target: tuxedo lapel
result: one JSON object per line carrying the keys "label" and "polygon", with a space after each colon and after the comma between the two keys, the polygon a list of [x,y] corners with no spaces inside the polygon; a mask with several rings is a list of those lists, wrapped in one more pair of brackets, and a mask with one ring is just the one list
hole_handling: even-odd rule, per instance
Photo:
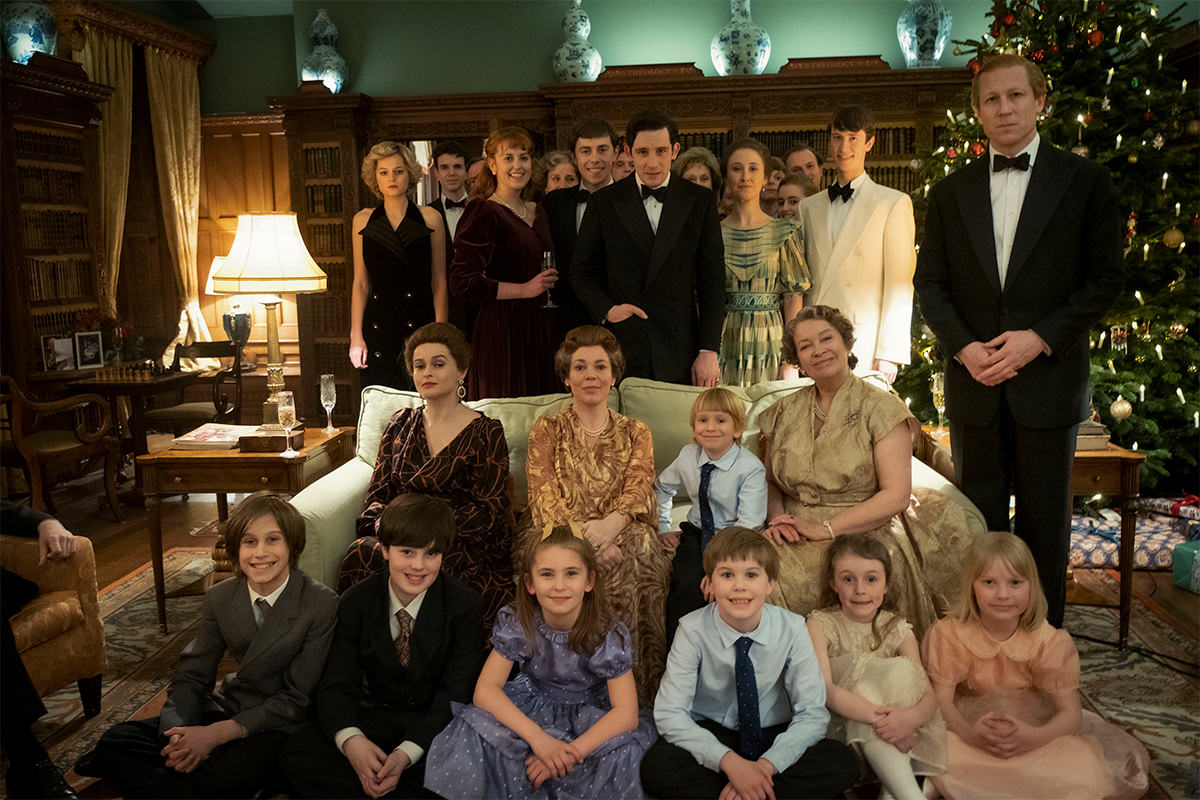
{"label": "tuxedo lapel", "polygon": [[646,286],[650,285],[667,259],[692,211],[695,199],[694,194],[686,189],[680,176],[675,176],[668,185],[667,197],[662,209],[657,230],[654,235],[651,255],[646,277]]}
{"label": "tuxedo lapel", "polygon": [[811,243],[813,255],[809,259],[809,266],[815,272],[812,276],[817,291],[812,302],[821,303],[821,290],[829,284],[823,279],[831,267],[831,254],[833,243],[829,233],[829,214],[830,202],[827,192],[823,191],[810,202],[806,202],[810,227],[805,233]]}
{"label": "tuxedo lapel", "polygon": [[[868,176],[856,191],[847,216],[836,239],[832,240],[832,246],[822,272],[820,282],[822,287],[831,287],[838,283],[834,278],[842,269],[851,253],[861,237],[876,207],[877,186]],[[827,238],[830,232],[827,215],[822,227]],[[844,202],[828,200],[823,205],[828,216],[833,202]],[[822,300],[818,296],[817,303]],[[828,198],[827,191],[824,196]]]}
{"label": "tuxedo lapel", "polygon": [[1068,159],[1060,158],[1061,152],[1043,141],[1035,162],[1022,206],[1022,210],[1015,234],[1006,275],[1006,285],[1013,281],[1040,238],[1054,210],[1063,199],[1074,176],[1074,168]]}
{"label": "tuxedo lapel", "polygon": [[998,297],[1001,293],[993,226],[989,180],[989,160],[981,159],[964,168],[962,183],[955,186],[955,198],[961,218],[967,230],[972,246],[978,257],[978,262],[986,280]]}
{"label": "tuxedo lapel", "polygon": [[637,183],[632,175],[617,184],[614,188],[615,196],[613,202],[616,213],[641,250],[648,263],[651,256],[655,238],[655,234],[650,224],[643,202],[640,198]]}

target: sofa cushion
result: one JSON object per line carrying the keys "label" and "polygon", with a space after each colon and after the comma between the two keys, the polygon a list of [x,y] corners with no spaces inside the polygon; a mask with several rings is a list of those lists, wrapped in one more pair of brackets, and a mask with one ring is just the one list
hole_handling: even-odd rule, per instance
{"label": "sofa cushion", "polygon": [[77,591],[58,591],[42,594],[25,606],[11,618],[12,629],[18,652],[23,652],[63,634],[72,628],[85,623]]}
{"label": "sofa cushion", "polygon": [[360,413],[356,433],[356,456],[373,467],[376,461],[380,441],[383,431],[391,417],[398,411],[404,408],[416,408],[424,404],[417,392],[398,390],[378,385],[366,386],[362,391]]}
{"label": "sofa cushion", "polygon": [[509,465],[514,484],[514,502],[518,511],[523,510],[527,504],[526,462],[528,447],[529,433],[536,418],[556,414],[564,410],[572,402],[569,394],[551,394],[516,398],[485,399],[466,403],[470,407],[491,418],[500,421],[504,428],[509,454]]}

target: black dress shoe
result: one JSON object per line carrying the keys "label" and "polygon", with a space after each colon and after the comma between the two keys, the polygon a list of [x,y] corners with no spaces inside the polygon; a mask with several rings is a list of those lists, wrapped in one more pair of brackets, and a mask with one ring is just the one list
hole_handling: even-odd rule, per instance
{"label": "black dress shoe", "polygon": [[69,800],[78,800],[78,796],[64,778],[62,773],[48,757],[22,764],[10,764],[6,777],[9,798],[65,798]]}
{"label": "black dress shoe", "polygon": [[100,771],[95,749],[88,751],[77,760],[73,767],[76,774],[85,777],[91,777],[100,778],[104,777],[101,771]]}

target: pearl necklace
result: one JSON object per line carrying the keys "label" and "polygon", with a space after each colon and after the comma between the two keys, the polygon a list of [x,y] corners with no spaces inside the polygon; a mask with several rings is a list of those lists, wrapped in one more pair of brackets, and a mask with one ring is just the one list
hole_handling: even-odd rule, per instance
{"label": "pearl necklace", "polygon": [[575,416],[575,422],[582,432],[591,437],[598,437],[607,430],[610,424],[611,420],[610,416],[606,413],[605,422],[597,429],[593,430],[589,429],[583,425],[582,421],[576,413]]}
{"label": "pearl necklace", "polygon": [[527,219],[528,213],[528,208],[526,203],[521,199],[521,211],[519,211],[513,207],[497,194],[493,194],[492,198],[507,208],[520,218],[523,221]]}
{"label": "pearl necklace", "polygon": [[819,406],[815,401],[813,408],[816,419],[822,423],[826,421],[828,412],[826,411],[822,411]]}

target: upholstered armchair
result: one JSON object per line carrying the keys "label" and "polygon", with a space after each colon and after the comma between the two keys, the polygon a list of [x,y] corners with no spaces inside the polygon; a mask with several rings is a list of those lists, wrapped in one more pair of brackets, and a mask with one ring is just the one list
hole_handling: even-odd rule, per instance
{"label": "upholstered armchair", "polygon": [[94,552],[90,539],[76,536],[76,551],[70,559],[49,562],[39,568],[38,539],[0,535],[0,566],[38,585],[39,595],[10,618],[18,651],[38,693],[43,696],[77,681],[85,715],[94,716],[100,712],[101,678],[107,664],[103,628],[99,610]]}

